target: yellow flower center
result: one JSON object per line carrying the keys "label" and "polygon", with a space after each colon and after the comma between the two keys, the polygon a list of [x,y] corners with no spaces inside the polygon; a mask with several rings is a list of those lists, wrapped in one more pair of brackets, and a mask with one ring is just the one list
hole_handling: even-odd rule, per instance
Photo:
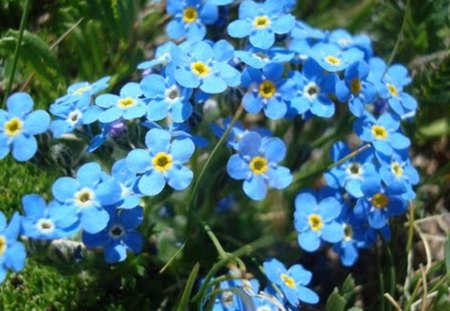
{"label": "yellow flower center", "polygon": [[267,27],[270,25],[271,21],[268,17],[263,15],[264,16],[258,16],[254,19],[253,24],[254,27],[258,29],[262,29]]}
{"label": "yellow flower center", "polygon": [[372,129],[372,133],[376,139],[386,139],[388,135],[388,133],[384,127],[377,125],[373,125],[371,131]]}
{"label": "yellow flower center", "polygon": [[164,152],[160,152],[153,157],[152,162],[153,165],[156,170],[160,172],[164,172],[168,170],[172,165],[172,156],[169,154]]}
{"label": "yellow flower center", "polygon": [[398,177],[401,177],[403,174],[403,169],[400,163],[398,162],[393,162],[391,165],[391,169],[392,173]]}
{"label": "yellow flower center", "polygon": [[334,56],[330,55],[329,55],[325,57],[325,61],[330,64],[334,66],[337,66],[341,64],[341,60],[338,58]]}
{"label": "yellow flower center", "polygon": [[194,74],[198,76],[203,77],[207,76],[210,72],[210,68],[204,63],[200,61],[198,61],[191,64],[191,69]]}
{"label": "yellow flower center", "polygon": [[7,243],[6,238],[2,235],[0,235],[0,258],[5,252],[7,247]]}
{"label": "yellow flower center", "polygon": [[322,229],[323,225],[322,219],[320,215],[316,214],[311,214],[308,219],[308,222],[312,231],[318,231]]}
{"label": "yellow flower center", "polygon": [[23,123],[20,119],[15,117],[11,119],[4,124],[5,134],[11,137],[17,136],[21,132],[23,127]]}
{"label": "yellow flower center", "polygon": [[198,14],[197,10],[193,7],[187,7],[183,12],[183,21],[186,23],[192,23],[196,21],[198,16]]}
{"label": "yellow flower center", "polygon": [[399,95],[398,91],[394,85],[390,83],[387,83],[386,86],[387,87],[389,92],[392,96],[397,97]]}
{"label": "yellow flower center", "polygon": [[360,92],[362,88],[361,85],[361,81],[358,79],[354,79],[350,84],[350,88],[351,92],[355,95],[358,95]]}
{"label": "yellow flower center", "polygon": [[91,189],[85,188],[84,188],[79,191],[75,193],[75,200],[78,205],[85,206],[90,205],[92,200],[95,198],[95,194],[94,193]]}
{"label": "yellow flower center", "polygon": [[267,159],[263,157],[259,156],[255,156],[251,161],[249,165],[251,171],[254,173],[259,175],[264,173],[268,170],[268,166]]}
{"label": "yellow flower center", "polygon": [[130,97],[125,97],[127,98],[122,98],[118,100],[118,106],[123,109],[126,109],[132,107],[136,105],[136,100]]}
{"label": "yellow flower center", "polygon": [[351,226],[348,224],[344,224],[344,240],[348,241],[352,239],[353,235],[353,230],[352,226]]}
{"label": "yellow flower center", "polygon": [[296,288],[296,284],[294,279],[285,274],[281,274],[281,278],[282,280],[285,284],[287,286],[291,288]]}
{"label": "yellow flower center", "polygon": [[272,97],[274,96],[276,92],[276,88],[273,82],[269,80],[264,80],[259,86],[259,92],[260,96],[267,99]]}
{"label": "yellow flower center", "polygon": [[379,209],[384,208],[389,202],[389,200],[387,196],[381,193],[375,193],[377,194],[373,195],[371,201],[373,206]]}

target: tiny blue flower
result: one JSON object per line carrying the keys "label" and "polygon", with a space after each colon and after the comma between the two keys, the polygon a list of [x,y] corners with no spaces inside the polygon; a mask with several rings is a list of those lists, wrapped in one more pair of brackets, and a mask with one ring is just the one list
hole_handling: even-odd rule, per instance
{"label": "tiny blue flower", "polygon": [[309,111],[316,116],[329,118],[334,115],[335,109],[334,103],[329,97],[329,95],[334,93],[335,85],[338,77],[333,73],[327,73],[312,59],[310,58],[304,63],[303,72],[301,73],[297,71],[291,72],[290,77],[295,84],[296,92],[295,96],[291,101],[290,108],[299,114]]}
{"label": "tiny blue flower", "polygon": [[399,131],[400,123],[398,119],[393,115],[389,113],[382,114],[378,119],[376,119],[366,112],[362,117],[356,120],[353,126],[354,130],[361,140],[365,142],[370,142],[374,146],[377,156],[378,154],[391,155],[396,150],[402,150],[410,146],[410,140]]}
{"label": "tiny blue flower", "polygon": [[135,207],[139,205],[141,196],[137,190],[137,183],[138,179],[137,175],[129,170],[126,164],[125,158],[115,162],[112,167],[111,172],[112,177],[117,181],[120,186],[122,190],[121,202],[119,208],[129,209]]}
{"label": "tiny blue flower", "polygon": [[364,197],[358,199],[354,210],[356,215],[367,217],[370,226],[375,229],[380,229],[387,225],[389,217],[403,214],[407,209],[407,201],[402,196],[397,194],[395,190],[388,187],[384,188],[378,179],[374,180],[367,180],[362,186]]}
{"label": "tiny blue flower", "polygon": [[282,63],[289,62],[294,56],[294,52],[290,50],[286,50],[285,48],[277,47],[273,47],[269,49],[262,49],[251,47],[247,50],[243,50],[235,51],[235,56],[243,62],[253,68],[257,69],[261,69],[270,63]]}
{"label": "tiny blue flower", "polygon": [[121,188],[115,179],[110,177],[106,178],[105,174],[97,163],[92,162],[83,165],[78,170],[76,178],[68,177],[62,177],[56,180],[52,187],[52,192],[55,199],[64,205],[71,207],[75,207],[80,218],[81,228],[90,233],[97,233],[105,228],[109,220],[109,216],[104,207],[117,203],[121,198]]}
{"label": "tiny blue flower", "polygon": [[78,231],[79,225],[79,219],[76,210],[74,206],[65,206],[55,201],[49,202],[48,208],[45,201],[41,196],[34,194],[23,196],[22,203],[25,214],[22,219],[22,230],[24,235],[34,239],[43,240],[51,240],[69,237]]}
{"label": "tiny blue flower", "polygon": [[82,234],[82,241],[88,248],[103,247],[104,249],[104,258],[107,263],[112,263],[121,262],[125,260],[127,256],[127,251],[130,251],[136,254],[141,252],[144,240],[142,235],[137,231],[137,227],[143,222],[143,209],[139,206],[134,208],[125,210],[121,209],[108,209],[109,217],[109,221],[107,225],[102,231],[93,234],[85,231]]}
{"label": "tiny blue flower", "polygon": [[142,92],[138,83],[131,82],[126,84],[121,88],[119,96],[114,94],[102,94],[95,99],[95,104],[103,109],[98,115],[98,120],[103,123],[110,123],[121,119],[130,120],[142,117],[146,113],[147,107],[141,98]]}
{"label": "tiny blue flower", "polygon": [[372,56],[373,52],[371,45],[371,40],[369,36],[365,35],[358,35],[352,36],[349,32],[344,29],[336,29],[329,34],[328,41],[337,45],[343,50],[351,48],[357,48],[363,51],[365,56],[364,59],[367,60]]}
{"label": "tiny blue flower", "polygon": [[55,100],[54,104],[64,105],[66,104],[70,104],[74,102],[79,100],[83,95],[88,95],[89,97],[95,95],[108,87],[108,85],[110,78],[109,76],[106,76],[92,83],[85,81],[75,83],[70,86],[67,91],[67,94]]}
{"label": "tiny blue flower", "polygon": [[315,196],[310,192],[305,191],[297,195],[295,202],[294,224],[298,234],[298,242],[301,248],[309,252],[314,252],[319,248],[322,240],[332,243],[336,243],[343,239],[344,235],[344,231],[341,225],[335,219],[340,215],[343,204],[334,197],[327,197],[318,202]]}
{"label": "tiny blue flower", "polygon": [[233,179],[244,180],[243,187],[244,192],[253,200],[262,200],[266,197],[268,186],[280,190],[285,188],[291,183],[293,178],[288,168],[278,165],[278,162],[282,161],[286,154],[286,147],[283,141],[276,137],[261,137],[257,132],[248,132],[239,142],[238,153],[231,156],[227,164],[227,172]]}
{"label": "tiny blue flower", "polygon": [[268,49],[275,43],[275,34],[285,34],[292,30],[295,24],[295,17],[289,14],[283,12],[284,6],[279,4],[279,0],[267,0],[262,3],[257,3],[251,0],[245,0],[239,7],[239,19],[230,23],[227,28],[228,33],[231,37],[238,38],[248,37],[251,44],[255,47],[263,49]]}
{"label": "tiny blue flower", "polygon": [[50,116],[43,110],[38,110],[32,111],[33,105],[33,101],[30,95],[21,92],[12,94],[7,100],[6,103],[8,111],[0,109],[0,159],[5,158],[12,149],[12,156],[18,161],[27,161],[33,157],[37,150],[37,143],[35,135],[44,133],[48,129],[50,122]]}
{"label": "tiny blue flower", "polygon": [[313,291],[305,286],[311,282],[312,274],[309,270],[304,269],[302,265],[296,264],[287,269],[285,267],[281,262],[274,258],[265,261],[263,265],[265,274],[270,281],[279,287],[290,304],[295,307],[298,307],[302,302],[310,304],[315,304],[319,302],[319,296]]}
{"label": "tiny blue flower", "polygon": [[210,94],[222,93],[228,86],[235,87],[240,84],[240,72],[227,63],[234,57],[234,49],[231,44],[224,40],[220,40],[211,46],[204,42],[198,42],[191,45],[188,53],[184,52],[182,48],[173,49],[175,69],[174,74],[175,80],[182,86],[188,88],[195,88],[199,87],[201,91]]}
{"label": "tiny blue flower", "polygon": [[139,191],[145,195],[157,195],[162,191],[166,183],[175,190],[183,190],[188,187],[193,177],[192,171],[183,164],[192,156],[195,149],[194,144],[190,138],[182,138],[171,141],[171,134],[167,131],[155,128],[147,132],[145,140],[148,149],[136,149],[131,151],[126,158],[126,163],[130,171],[142,175],[139,179],[138,184]]}
{"label": "tiny blue flower", "polygon": [[320,29],[314,28],[305,23],[301,21],[296,21],[294,26],[290,34],[292,38],[302,40],[307,40],[315,42],[324,40],[326,36],[324,31]]}
{"label": "tiny blue flower", "polygon": [[311,52],[311,57],[315,59],[322,68],[330,72],[334,72],[341,71],[345,69],[351,64],[357,61],[362,60],[364,56],[363,52],[356,48],[352,48],[347,50],[341,50],[337,45],[331,44],[321,43],[317,43],[313,48]]}
{"label": "tiny blue flower", "polygon": [[187,120],[192,115],[193,109],[190,99],[192,95],[192,89],[182,87],[169,75],[165,78],[160,75],[152,74],[145,77],[140,84],[141,90],[148,101],[147,106],[147,119],[151,121],[158,121],[164,119],[170,113],[174,123],[181,123]]}
{"label": "tiny blue flower", "polygon": [[206,36],[206,29],[205,24],[212,24],[218,19],[218,10],[216,6],[209,2],[203,3],[203,0],[168,0],[166,9],[168,13],[175,17],[167,24],[166,31],[170,38],[177,39],[186,36],[189,41],[200,41]]}
{"label": "tiny blue flower", "polygon": [[364,106],[374,101],[377,95],[377,91],[373,83],[367,80],[369,73],[369,67],[367,63],[363,61],[359,61],[354,63],[347,68],[345,72],[344,79],[336,84],[336,97],[342,102],[348,102],[350,110],[356,117],[361,117],[364,111]]}
{"label": "tiny blue flower", "polygon": [[2,283],[6,277],[7,271],[10,270],[17,272],[21,271],[25,267],[26,254],[25,247],[22,242],[17,241],[20,231],[21,218],[18,213],[14,213],[10,221],[8,226],[4,215],[0,210],[0,283]]}
{"label": "tiny blue flower", "polygon": [[151,70],[152,68],[160,65],[164,67],[171,62],[172,58],[171,53],[172,48],[176,46],[176,44],[171,41],[168,41],[163,44],[157,47],[155,52],[154,59],[147,61],[142,62],[138,64],[137,69],[144,70]]}

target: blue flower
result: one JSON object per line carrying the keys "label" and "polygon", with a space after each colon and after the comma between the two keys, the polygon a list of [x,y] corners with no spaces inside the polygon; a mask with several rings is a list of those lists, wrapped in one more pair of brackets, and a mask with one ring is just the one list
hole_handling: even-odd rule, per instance
{"label": "blue flower", "polygon": [[70,133],[77,129],[81,128],[81,126],[90,124],[96,121],[101,110],[100,107],[90,105],[91,96],[88,94],[84,94],[76,100],[71,102],[67,102],[63,104],[57,103],[52,104],[50,108],[50,112],[57,117],[56,119],[51,122],[50,127],[54,137],[58,138],[65,134]]}
{"label": "blue flower", "polygon": [[[329,186],[335,188],[343,187],[350,195],[356,198],[362,197],[363,193],[361,187],[365,180],[375,178],[379,178],[378,172],[373,162],[373,150],[365,150],[354,157],[350,160],[346,161],[338,166],[334,167],[330,171],[325,173],[325,178]],[[333,145],[331,152],[333,162],[337,162],[352,152],[343,142],[339,141]]]}
{"label": "blue flower", "polygon": [[279,190],[286,188],[291,183],[293,178],[288,168],[278,165],[278,162],[282,161],[286,154],[286,147],[283,141],[276,137],[261,137],[257,132],[248,132],[239,142],[238,153],[231,156],[227,164],[227,172],[233,179],[244,180],[243,187],[244,192],[253,200],[261,200],[265,198],[268,187],[275,188]]}
{"label": "blue flower", "polygon": [[347,31],[343,29],[336,29],[329,34],[328,41],[337,45],[343,50],[351,48],[357,48],[364,52],[364,59],[367,60],[372,56],[373,52],[371,45],[371,40],[369,36],[365,35],[357,35],[353,36]]}
{"label": "blue flower", "polygon": [[171,41],[168,41],[161,45],[156,48],[156,53],[155,51],[154,59],[147,61],[142,62],[138,64],[137,69],[144,70],[148,70],[152,69],[152,68],[160,65],[164,67],[171,62],[172,58],[171,53],[172,48],[176,46],[176,44]]}
{"label": "blue flower", "polygon": [[207,2],[211,3],[211,4],[219,6],[220,5],[222,6],[230,4],[235,0],[207,0]]}
{"label": "blue flower", "polygon": [[5,158],[12,149],[12,156],[18,161],[26,161],[32,158],[35,154],[37,150],[37,142],[34,135],[43,133],[48,129],[50,122],[50,116],[43,110],[38,110],[32,111],[33,105],[33,99],[26,93],[16,93],[8,97],[6,104],[9,111],[0,109],[0,159]]}
{"label": "blue flower", "polygon": [[118,138],[124,135],[127,129],[126,123],[121,119],[110,123],[103,123],[99,122],[98,124],[100,128],[100,133],[94,136],[91,140],[89,145],[86,150],[86,151],[90,153],[94,151],[104,144],[107,141],[108,137],[114,138]]}
{"label": "blue flower", "polygon": [[334,197],[327,197],[318,202],[315,196],[310,192],[303,192],[297,195],[295,202],[294,224],[297,231],[299,233],[298,240],[300,247],[309,252],[316,251],[320,246],[322,240],[332,243],[335,243],[341,240],[344,236],[344,231],[341,225],[335,219],[340,215],[343,204]]}
{"label": "blue flower", "polygon": [[290,76],[296,85],[296,96],[291,101],[290,109],[294,109],[296,113],[301,114],[310,111],[311,113],[320,117],[330,117],[334,115],[335,109],[334,103],[329,97],[329,95],[334,93],[335,85],[338,78],[334,73],[326,73],[313,59],[309,58],[304,64],[302,73],[297,71],[291,72]]}
{"label": "blue flower", "polygon": [[242,74],[242,84],[249,89],[245,94],[242,100],[243,107],[250,113],[257,114],[263,109],[266,116],[271,119],[279,119],[285,116],[287,111],[288,103],[293,97],[294,86],[294,82],[289,79],[282,78],[283,71],[284,69],[282,64],[278,63],[272,63],[267,65],[261,70],[254,69],[250,67],[246,68]]}
{"label": "blue flower", "polygon": [[344,80],[340,81],[336,84],[336,97],[342,102],[348,102],[350,110],[356,117],[361,117],[364,111],[364,105],[373,102],[377,95],[377,91],[373,83],[367,80],[369,73],[369,65],[363,61],[359,61],[354,63],[347,68],[345,72]]}
{"label": "blue flower", "polygon": [[380,169],[380,175],[383,182],[391,189],[395,189],[395,192],[402,194],[405,199],[412,200],[415,198],[415,193],[412,188],[412,186],[418,184],[419,180],[419,175],[416,169],[412,165],[406,149],[392,154],[391,156],[380,155],[379,158],[381,166]]}
{"label": "blue flower", "polygon": [[141,196],[137,190],[137,183],[138,179],[137,175],[129,170],[126,164],[125,158],[115,162],[112,167],[111,172],[112,177],[117,181],[120,186],[122,190],[121,195],[121,202],[119,208],[130,209],[135,207],[139,205]]}
{"label": "blue flower", "polygon": [[243,62],[253,68],[257,69],[261,69],[270,63],[282,63],[289,62],[294,56],[294,52],[280,47],[273,47],[269,49],[262,49],[251,47],[247,50],[243,50],[235,51],[235,56]]}
{"label": "blue flower", "polygon": [[85,81],[75,83],[70,86],[67,91],[67,94],[55,100],[54,104],[64,105],[74,103],[72,102],[78,101],[81,97],[85,95],[92,96],[107,88],[110,78],[109,76],[106,76],[92,83]]}
{"label": "blue flower", "polygon": [[121,198],[121,187],[113,178],[105,176],[98,164],[93,162],[85,164],[79,168],[77,173],[76,178],[68,177],[62,177],[56,180],[52,187],[52,192],[55,199],[64,205],[71,207],[75,207],[80,218],[81,228],[90,233],[97,233],[105,228],[109,220],[109,216],[104,207],[117,203]]}
{"label": "blue flower", "polygon": [[137,231],[137,227],[143,222],[143,209],[140,207],[136,207],[132,209],[122,210],[108,209],[109,215],[109,221],[107,225],[102,231],[93,234],[85,231],[82,234],[82,241],[88,248],[103,247],[105,260],[108,263],[114,263],[124,261],[127,256],[127,251],[131,251],[134,253],[140,253],[143,246],[143,236]]}
{"label": "blue flower", "polygon": [[218,19],[218,10],[216,6],[209,2],[203,3],[203,0],[168,0],[166,9],[169,14],[173,15],[174,19],[169,22],[166,28],[166,31],[169,37],[176,39],[186,36],[189,41],[200,41],[206,36],[206,29],[205,24],[212,24]]}
{"label": "blue flower", "polygon": [[386,69],[386,65],[384,61],[378,58],[372,58],[369,63],[371,70],[371,74],[369,77],[377,87],[380,97],[386,100],[393,111],[400,117],[405,117],[415,113],[417,106],[417,101],[409,94],[403,91],[404,87],[411,83],[411,77],[409,77],[407,69],[403,66],[398,64],[395,64]]}
{"label": "blue flower", "polygon": [[407,202],[402,196],[397,194],[395,190],[388,187],[387,188],[383,187],[380,181],[376,179],[377,180],[367,180],[362,186],[364,197],[358,199],[355,208],[355,215],[364,216],[368,218],[368,222],[371,227],[375,229],[380,229],[386,225],[389,217],[403,214],[407,208]]}
{"label": "blue flower", "polygon": [[79,219],[76,210],[74,206],[65,206],[53,200],[48,206],[41,196],[34,194],[23,196],[22,203],[25,214],[22,219],[22,226],[23,234],[33,239],[46,240],[51,240],[69,237],[78,231],[79,225]]}
{"label": "blue flower", "polygon": [[118,120],[122,118],[126,120],[130,120],[142,117],[147,112],[147,107],[140,97],[141,97],[142,93],[138,83],[129,82],[123,86],[120,91],[120,96],[112,94],[102,94],[95,99],[95,104],[104,109],[98,115],[98,120],[103,123],[110,123]]}
{"label": "blue flower", "polygon": [[309,271],[304,269],[302,265],[296,264],[292,266],[287,270],[281,262],[274,258],[265,261],[263,265],[265,274],[270,281],[276,285],[279,286],[284,295],[291,305],[298,307],[301,302],[304,302],[310,304],[316,304],[319,300],[318,294],[306,287],[310,282],[312,278],[312,273]]}
{"label": "blue flower", "polygon": [[399,120],[390,113],[386,113],[382,115],[377,119],[366,112],[362,117],[356,120],[352,128],[363,142],[371,142],[377,154],[391,155],[396,150],[406,149],[410,144],[410,140],[399,131],[400,124]]}
{"label": "blue flower", "polygon": [[7,227],[5,215],[0,210],[0,284],[4,281],[8,270],[11,270],[15,272],[21,271],[25,267],[26,252],[23,243],[17,241],[20,231],[20,226],[21,218],[18,213],[14,213]]}
{"label": "blue flower", "polygon": [[320,29],[314,28],[305,23],[301,21],[296,21],[294,26],[290,34],[292,38],[302,40],[306,40],[315,42],[324,40],[326,36],[324,31]]}
{"label": "blue flower", "polygon": [[313,48],[311,52],[311,57],[315,59],[322,68],[330,72],[334,72],[341,71],[345,69],[351,64],[357,61],[362,60],[364,56],[363,52],[356,48],[352,48],[347,50],[341,50],[337,45],[331,44],[321,43],[317,43]]}
{"label": "blue flower", "polygon": [[139,178],[138,185],[139,191],[146,195],[157,195],[162,191],[166,183],[175,190],[183,190],[188,187],[193,177],[192,171],[183,164],[192,156],[195,149],[194,144],[191,139],[187,138],[176,139],[171,142],[171,137],[170,132],[155,128],[147,132],[145,140],[148,150],[136,149],[131,151],[126,158],[126,163],[130,171],[139,174],[144,174]]}
{"label": "blue flower", "polygon": [[227,28],[228,33],[231,37],[238,38],[248,37],[251,44],[255,47],[263,49],[268,49],[275,43],[275,34],[285,34],[292,30],[295,24],[295,19],[293,15],[283,13],[284,6],[280,5],[279,0],[267,0],[262,3],[256,3],[250,0],[245,0],[239,7],[239,19],[230,23]]}
{"label": "blue flower", "polygon": [[191,45],[188,53],[184,52],[182,48],[173,49],[175,69],[174,74],[175,80],[182,86],[188,88],[195,88],[199,87],[201,91],[210,94],[222,93],[228,86],[235,87],[240,84],[240,72],[227,63],[233,58],[234,52],[233,46],[224,40],[220,40],[213,45],[213,47],[204,42],[198,42]]}
{"label": "blue flower", "polygon": [[144,95],[148,99],[147,110],[147,119],[151,121],[158,121],[164,119],[170,113],[174,123],[181,123],[187,120],[191,116],[193,109],[190,100],[192,93],[192,89],[182,87],[176,83],[173,77],[169,75],[165,78],[160,75],[152,74],[147,76],[141,81],[140,86]]}

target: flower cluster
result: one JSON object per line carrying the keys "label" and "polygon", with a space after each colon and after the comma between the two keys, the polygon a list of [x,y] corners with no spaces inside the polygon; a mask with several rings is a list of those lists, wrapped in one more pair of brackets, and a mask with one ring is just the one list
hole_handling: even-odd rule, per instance
{"label": "flower cluster", "polygon": [[[332,119],[338,109],[347,109],[354,118],[353,129],[362,144],[353,151],[343,142],[336,142],[330,151],[335,166],[325,173],[326,187],[320,191],[293,189],[299,191],[295,200],[294,227],[298,234],[298,243],[304,251],[313,252],[329,242],[347,267],[353,265],[358,258],[358,251],[374,244],[378,233],[389,239],[389,218],[406,212],[409,201],[415,198],[414,186],[419,178],[408,157],[409,140],[401,130],[401,121],[413,117],[418,104],[404,89],[412,81],[405,67],[399,64],[389,65],[375,56],[368,35],[353,36],[344,30],[324,31],[310,27],[289,13],[296,2],[289,0],[243,1],[221,0],[168,0],[166,10],[173,17],[166,27],[167,35],[180,43],[167,42],[156,49],[155,57],[138,65],[144,71],[141,81],[124,83],[118,92],[99,93],[109,89],[109,76],[92,83],[80,82],[69,87],[66,94],[49,107],[53,120],[42,110],[32,111],[33,101],[26,93],[15,93],[7,100],[8,112],[0,109],[0,159],[10,152],[17,161],[28,161],[37,151],[35,135],[50,130],[58,144],[75,137],[86,143],[82,149],[91,154],[113,145],[108,163],[114,163],[110,174],[95,162],[84,163],[74,175],[56,179],[52,189],[54,200],[47,204],[39,195],[31,194],[23,198],[24,216],[13,216],[8,227],[2,213],[0,219],[0,280],[4,278],[6,269],[17,271],[23,267],[25,252],[17,237],[21,234],[31,239],[52,240],[70,237],[81,231],[81,240],[87,248],[103,248],[107,263],[123,261],[129,252],[139,253],[143,247],[143,237],[138,229],[145,218],[142,202],[145,198],[187,189],[195,177],[193,166],[203,162],[204,156],[193,157],[194,152],[215,143],[199,136],[198,125],[204,120],[210,121],[213,134],[225,138],[232,152],[223,168],[233,180],[243,180],[243,193],[252,200],[261,201],[269,195],[268,188],[282,190],[294,184],[298,173],[280,164],[288,153],[290,133],[278,126],[264,127],[260,124],[292,124],[294,120],[304,122],[315,118]],[[236,277],[218,284],[222,290],[214,306],[215,310],[241,310],[243,301],[235,291],[243,291],[258,310],[274,310],[318,303],[319,297],[308,287],[313,275],[297,263],[287,270],[276,258],[264,262],[264,271],[269,281],[266,289],[259,294],[259,284]],[[235,108],[237,102],[247,115],[243,123],[225,114]],[[237,19],[226,24],[226,9],[239,2]],[[220,36],[214,40],[205,39],[211,26]],[[300,150],[289,150],[295,158]],[[252,120],[269,121],[251,124]]]}

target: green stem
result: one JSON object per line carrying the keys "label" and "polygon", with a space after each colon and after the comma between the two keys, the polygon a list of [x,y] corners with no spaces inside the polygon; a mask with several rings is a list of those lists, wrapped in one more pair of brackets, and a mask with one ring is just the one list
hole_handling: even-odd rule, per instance
{"label": "green stem", "polygon": [[208,224],[204,223],[203,227],[205,231],[208,235],[213,243],[216,249],[219,254],[220,258],[225,258],[228,254],[223,248],[218,239],[211,229]]}
{"label": "green stem", "polygon": [[23,36],[24,30],[25,32],[26,23],[28,16],[30,4],[30,0],[26,0],[20,23],[19,33],[15,48],[14,54],[13,63],[5,93],[5,99],[3,105],[5,105],[7,99],[12,89],[13,82],[16,69],[18,61],[20,48],[22,42]]}

